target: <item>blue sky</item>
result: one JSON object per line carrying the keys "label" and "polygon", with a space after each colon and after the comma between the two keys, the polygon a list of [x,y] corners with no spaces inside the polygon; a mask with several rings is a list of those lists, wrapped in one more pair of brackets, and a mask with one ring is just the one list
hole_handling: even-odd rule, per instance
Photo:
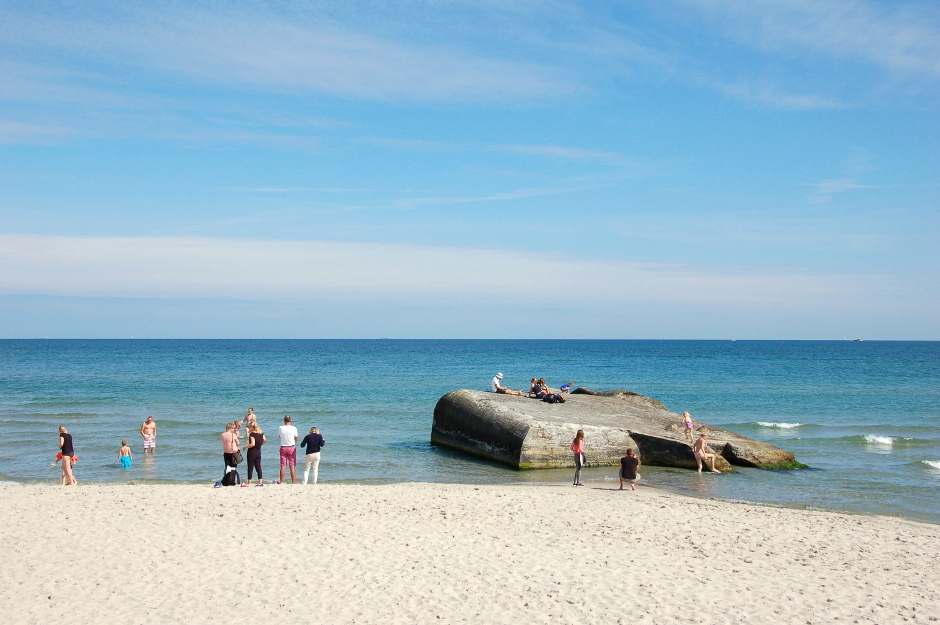
{"label": "blue sky", "polygon": [[668,0],[660,2],[426,2],[224,3],[3,3],[0,7],[0,337],[206,337],[831,338],[940,339],[940,123],[940,9],[935,2]]}

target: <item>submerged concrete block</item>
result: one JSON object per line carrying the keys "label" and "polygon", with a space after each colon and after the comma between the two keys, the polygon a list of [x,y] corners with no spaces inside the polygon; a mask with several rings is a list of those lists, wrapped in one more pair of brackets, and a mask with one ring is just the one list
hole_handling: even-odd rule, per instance
{"label": "submerged concrete block", "polygon": [[[657,400],[628,391],[609,391],[601,393],[587,389],[578,389],[562,404],[550,404],[536,399],[469,390],[459,390],[448,393],[439,400],[434,410],[431,443],[504,464],[517,469],[530,469],[574,467],[574,458],[569,446],[579,428],[585,431],[586,456],[590,465],[616,465],[629,448],[636,449],[643,464],[696,469],[697,465],[681,425],[681,416],[669,411]],[[731,471],[731,464],[756,467],[781,467],[796,462],[793,454],[774,446],[696,421],[697,428],[708,427],[710,449],[719,455],[716,465],[720,470]]]}

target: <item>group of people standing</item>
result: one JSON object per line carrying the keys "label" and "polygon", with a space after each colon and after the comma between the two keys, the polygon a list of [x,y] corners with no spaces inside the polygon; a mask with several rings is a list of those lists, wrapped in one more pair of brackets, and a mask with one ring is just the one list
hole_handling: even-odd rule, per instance
{"label": "group of people standing", "polygon": [[[247,460],[247,485],[251,484],[256,473],[259,486],[264,484],[261,462],[263,445],[267,443],[267,438],[257,421],[254,408],[250,408],[245,417],[226,424],[225,432],[221,434],[225,472],[223,479],[234,470],[237,483],[237,465]],[[298,433],[289,415],[284,417],[284,425],[278,428],[280,447],[280,483],[289,469],[291,483],[296,483],[296,448]],[[74,485],[78,483],[73,472],[73,466],[78,461],[72,436],[64,425],[58,428],[59,438],[56,460],[52,465],[62,462],[62,485]],[[300,444],[306,450],[303,483],[307,485],[311,472],[313,484],[318,482],[321,449],[327,443],[317,428],[313,426]],[[143,453],[155,454],[156,445],[157,425],[151,415],[141,425],[140,431],[143,441]],[[118,455],[121,467],[126,470],[132,467],[133,453],[126,440],[122,440]],[[243,426],[248,433],[243,447],[241,436]]]}
{"label": "group of people standing", "polygon": [[[244,449],[246,453],[243,459],[240,432],[243,421],[237,420],[226,424],[226,430],[221,435],[225,471],[222,479],[217,485],[234,485],[239,483],[237,468],[244,458],[248,461],[247,485],[251,485],[255,472],[258,477],[258,486],[263,486],[263,476],[261,464],[261,447],[268,442],[257,421],[252,407],[244,419],[248,435]],[[280,471],[278,483],[283,483],[288,472],[292,484],[296,483],[296,448],[299,437],[297,428],[293,425],[291,415],[285,415],[283,424],[278,428]],[[314,485],[318,482],[321,449],[327,443],[316,427],[312,427],[300,444],[306,451],[303,483],[307,484],[312,470]]]}

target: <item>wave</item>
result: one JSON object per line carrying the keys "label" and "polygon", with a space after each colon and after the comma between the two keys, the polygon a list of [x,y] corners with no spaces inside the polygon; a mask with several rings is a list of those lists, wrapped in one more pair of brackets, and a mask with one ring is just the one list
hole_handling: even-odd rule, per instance
{"label": "wave", "polygon": [[830,445],[853,445],[902,448],[913,447],[936,447],[940,442],[935,439],[930,439],[896,436],[888,436],[880,434],[860,434],[860,435],[826,438],[799,438],[804,442],[823,446]]}
{"label": "wave", "polygon": [[856,437],[847,437],[850,439],[860,439],[869,445],[892,446],[903,447],[916,446],[935,445],[937,441],[921,439],[910,437],[901,437],[867,434]]}
{"label": "wave", "polygon": [[916,464],[920,464],[932,469],[940,470],[940,461],[934,460],[921,460]]}
{"label": "wave", "polygon": [[790,429],[804,426],[804,424],[800,423],[774,422],[757,422],[757,425],[767,428],[771,428]]}

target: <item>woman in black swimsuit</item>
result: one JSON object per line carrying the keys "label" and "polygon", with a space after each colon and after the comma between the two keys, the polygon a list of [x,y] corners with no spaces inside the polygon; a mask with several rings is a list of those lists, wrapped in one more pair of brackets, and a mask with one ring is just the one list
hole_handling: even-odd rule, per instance
{"label": "woman in black swimsuit", "polygon": [[72,456],[74,456],[74,450],[72,436],[68,434],[65,426],[60,426],[59,431],[59,442],[58,446],[62,455],[62,485],[76,485],[77,481],[72,472]]}

